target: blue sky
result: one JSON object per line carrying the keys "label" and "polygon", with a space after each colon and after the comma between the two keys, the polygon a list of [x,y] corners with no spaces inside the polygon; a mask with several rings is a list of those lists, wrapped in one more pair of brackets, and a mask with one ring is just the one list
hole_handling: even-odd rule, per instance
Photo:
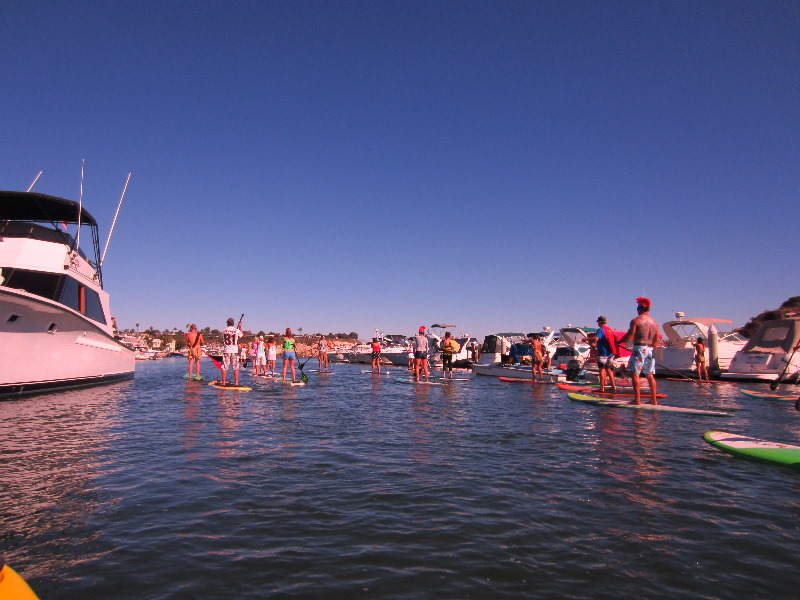
{"label": "blue sky", "polygon": [[133,174],[104,265],[104,279],[120,327],[222,327],[226,318],[245,313],[245,328],[268,331],[302,327],[305,332],[414,333],[419,325],[446,321],[471,334],[589,324],[604,313],[612,326],[625,329],[640,294],[652,297],[654,318],[666,322],[674,311],[733,319],[737,325],[799,293],[797,281],[800,168],[800,4],[794,1],[726,2],[451,2],[299,1],[167,2],[9,2],[0,10],[3,143],[0,147],[0,189],[26,189],[40,169],[45,171],[33,190],[78,200],[81,159],[85,160],[84,206],[98,219],[104,243],[128,171]]}

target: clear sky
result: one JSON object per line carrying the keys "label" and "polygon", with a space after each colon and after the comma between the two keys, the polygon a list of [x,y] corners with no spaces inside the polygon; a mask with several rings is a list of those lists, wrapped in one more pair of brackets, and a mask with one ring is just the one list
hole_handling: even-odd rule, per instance
{"label": "clear sky", "polygon": [[9,0],[0,9],[2,41],[0,189],[24,190],[43,169],[34,191],[78,200],[81,159],[86,159],[84,205],[100,223],[103,245],[128,171],[133,174],[104,265],[105,283],[120,327],[184,328],[190,322],[221,329],[227,317],[244,313],[247,329],[341,332],[413,334],[421,324],[448,322],[471,334],[590,324],[602,313],[623,330],[635,315],[635,297],[649,295],[657,321],[671,320],[674,311],[733,319],[736,325],[800,292],[797,273],[800,212],[800,5],[798,1],[332,1],[52,2]]}

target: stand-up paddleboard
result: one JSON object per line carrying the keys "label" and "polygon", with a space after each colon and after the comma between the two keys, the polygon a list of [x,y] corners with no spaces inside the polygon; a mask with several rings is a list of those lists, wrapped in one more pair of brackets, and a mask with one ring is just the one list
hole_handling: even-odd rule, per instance
{"label": "stand-up paddleboard", "polygon": [[575,401],[610,407],[635,409],[686,414],[713,416],[730,416],[731,413],[666,405],[662,404],[653,405],[653,404],[644,403],[637,405],[630,404],[627,400],[615,400],[592,395],[581,394],[576,392],[571,392],[567,394],[569,398]]}
{"label": "stand-up paddleboard", "polygon": [[782,394],[766,390],[763,391],[759,390],[749,390],[740,388],[740,392],[748,396],[757,398],[788,401],[796,401],[800,395],[800,390],[795,394],[792,395]]}
{"label": "stand-up paddleboard", "polygon": [[432,377],[429,379],[433,380],[445,382],[448,381],[468,381],[472,378],[465,378],[455,377],[451,378],[447,377]]}
{"label": "stand-up paddleboard", "polygon": [[207,384],[218,389],[230,390],[235,391],[251,391],[252,388],[245,386],[236,386],[231,383],[225,384],[223,385],[218,379]]}
{"label": "stand-up paddleboard", "polygon": [[[499,381],[515,383],[534,384],[556,384],[557,382],[553,381],[533,380],[529,378],[519,378],[501,376],[497,378]],[[577,388],[575,389],[585,389],[583,388]]]}
{"label": "stand-up paddleboard", "polygon": [[800,470],[800,446],[788,445],[744,436],[737,434],[718,431],[708,431],[703,434],[703,439],[708,443],[730,454],[744,457],[763,462],[788,466]]}
{"label": "stand-up paddleboard", "polygon": [[202,381],[205,379],[201,376],[199,377],[195,376],[191,376],[191,378],[188,374],[184,374],[183,378],[190,381]]}
{"label": "stand-up paddleboard", "polygon": [[[564,384],[558,384],[558,387],[563,390],[577,392],[606,397],[635,397],[635,393],[625,392],[602,391],[602,392],[595,388],[584,387]],[[645,389],[640,394],[642,399],[652,398],[649,391]],[[661,394],[657,393],[655,398],[666,398],[667,394]]]}
{"label": "stand-up paddleboard", "polygon": [[399,378],[394,378],[394,381],[399,383],[419,385],[444,385],[443,383],[434,381],[427,381],[401,378],[397,377]]}
{"label": "stand-up paddleboard", "polygon": [[379,372],[374,372],[370,370],[361,370],[361,373],[367,374],[382,375],[389,375],[390,373],[389,371],[385,370],[383,370]]}
{"label": "stand-up paddleboard", "polygon": [[38,600],[38,596],[32,590],[21,576],[9,566],[5,565],[0,562],[0,600]]}
{"label": "stand-up paddleboard", "polygon": [[279,382],[285,384],[295,386],[302,386],[306,385],[306,382],[302,381],[293,381],[289,379],[280,379]]}

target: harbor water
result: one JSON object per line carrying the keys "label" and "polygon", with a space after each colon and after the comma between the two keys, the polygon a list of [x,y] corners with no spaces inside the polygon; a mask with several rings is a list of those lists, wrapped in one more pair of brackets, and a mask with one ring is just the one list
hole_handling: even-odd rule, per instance
{"label": "harbor water", "polygon": [[[793,598],[800,585],[800,472],[726,455],[701,440],[703,432],[715,429],[800,445],[800,415],[791,403],[745,397],[735,385],[702,386],[684,382],[660,381],[666,404],[729,411],[730,416],[716,417],[615,409],[572,402],[556,386],[503,383],[489,376],[435,386],[401,385],[392,376],[363,374],[359,365],[334,364],[330,376],[308,371],[307,386],[294,387],[241,374],[250,392],[233,392],[182,379],[187,361],[175,358],[138,364],[134,380],[101,387],[0,402],[0,555],[24,577],[43,600],[75,599],[444,598],[715,598]],[[204,360],[207,379],[219,372]]]}

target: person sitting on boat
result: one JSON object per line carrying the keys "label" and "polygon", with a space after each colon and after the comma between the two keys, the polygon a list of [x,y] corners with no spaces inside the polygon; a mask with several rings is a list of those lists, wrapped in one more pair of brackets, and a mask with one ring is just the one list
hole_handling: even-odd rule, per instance
{"label": "person sitting on boat", "polygon": [[615,355],[617,354],[616,339],[612,331],[607,325],[607,319],[604,315],[597,318],[598,329],[592,341],[595,347],[598,368],[600,389],[601,392],[605,391],[606,379],[610,383],[612,391],[616,392],[616,385],[614,375]]}
{"label": "person sitting on boat", "polygon": [[693,343],[695,353],[694,356],[694,361],[697,366],[697,374],[699,380],[709,380],[706,361],[706,350],[703,337],[699,336],[696,342]]}

